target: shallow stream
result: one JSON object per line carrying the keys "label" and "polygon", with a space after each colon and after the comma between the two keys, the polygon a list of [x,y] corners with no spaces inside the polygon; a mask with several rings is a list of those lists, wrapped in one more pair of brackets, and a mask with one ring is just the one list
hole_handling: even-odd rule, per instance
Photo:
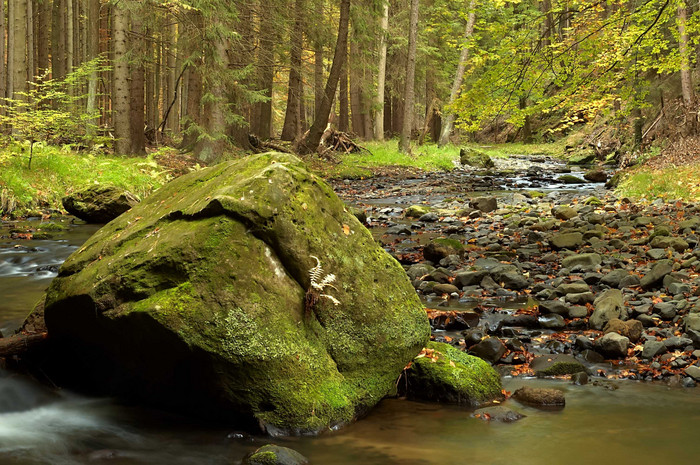
{"label": "shallow stream", "polygon": [[[528,416],[516,423],[502,424],[474,418],[471,411],[458,407],[390,399],[384,401],[366,418],[342,430],[313,438],[297,438],[273,441],[300,451],[314,464],[362,465],[383,464],[419,465],[456,463],[525,465],[613,463],[642,465],[646,464],[695,463],[700,455],[700,390],[629,381],[604,382],[600,385],[575,386],[566,382],[506,378],[505,389],[512,391],[523,385],[553,386],[565,391],[567,406],[561,411],[541,411],[507,400],[506,405]],[[195,423],[187,419],[142,408],[119,405],[107,399],[88,399],[65,392],[56,393],[24,378],[0,370],[0,464],[14,465],[111,463],[116,464],[236,464],[247,453],[272,440],[262,437],[255,438],[221,427]],[[15,328],[43,293],[61,263],[97,229],[93,226],[73,225],[65,218],[67,229],[48,239],[25,240],[10,231],[39,226],[39,220],[29,224],[4,223],[0,232],[0,329],[7,335]]]}

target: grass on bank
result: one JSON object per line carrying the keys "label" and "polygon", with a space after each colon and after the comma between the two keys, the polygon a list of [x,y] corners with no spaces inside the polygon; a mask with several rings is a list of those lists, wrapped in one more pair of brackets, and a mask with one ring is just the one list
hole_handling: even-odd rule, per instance
{"label": "grass on bank", "polygon": [[156,163],[154,155],[138,158],[118,157],[74,151],[70,149],[35,144],[31,170],[28,166],[28,154],[27,145],[13,144],[0,149],[0,214],[33,215],[44,209],[61,209],[61,199],[68,194],[95,184],[113,185],[124,188],[142,197],[159,187],[169,180],[170,174]]}
{"label": "grass on bank", "polygon": [[700,163],[680,167],[670,166],[660,169],[643,166],[630,171],[617,188],[618,195],[637,200],[651,200],[658,198],[665,200],[680,200],[692,202],[700,201]]}
{"label": "grass on bank", "polygon": [[564,145],[560,143],[534,144],[497,144],[489,145],[468,143],[457,146],[450,144],[440,148],[434,143],[419,145],[414,144],[410,154],[399,152],[398,147],[398,141],[394,139],[386,141],[370,141],[360,143],[369,151],[347,154],[338,156],[339,164],[317,167],[325,176],[333,178],[342,178],[353,179],[370,177],[386,168],[398,167],[430,171],[448,171],[454,169],[459,163],[459,153],[461,148],[470,147],[478,149],[486,153],[493,158],[505,158],[512,155],[542,155],[560,157],[564,152]]}

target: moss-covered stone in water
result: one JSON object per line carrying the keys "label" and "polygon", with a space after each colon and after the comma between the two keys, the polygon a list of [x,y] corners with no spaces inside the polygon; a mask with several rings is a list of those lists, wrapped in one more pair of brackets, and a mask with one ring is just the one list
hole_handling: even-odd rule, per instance
{"label": "moss-covered stone in water", "polygon": [[309,463],[307,458],[296,451],[288,448],[279,446],[273,444],[269,444],[261,447],[251,454],[243,459],[243,465],[305,465]]}
{"label": "moss-covered stone in water", "polygon": [[444,238],[436,238],[432,242],[438,245],[449,247],[453,249],[458,252],[464,249],[464,244],[458,240],[454,239]]}
{"label": "moss-covered stone in water", "polygon": [[488,154],[482,151],[469,147],[465,147],[467,148],[460,149],[460,162],[462,165],[466,165],[478,168],[492,168],[496,165]]}
{"label": "moss-covered stone in water", "polygon": [[583,184],[587,182],[585,180],[573,175],[562,175],[557,178],[557,182],[558,181],[565,184]]}
{"label": "moss-covered stone in water", "polygon": [[430,212],[431,208],[426,205],[413,205],[408,207],[405,211],[405,217],[410,218],[418,218],[425,214]]}
{"label": "moss-covered stone in water", "polygon": [[48,222],[46,223],[41,223],[38,227],[41,231],[48,232],[53,232],[64,231],[68,229],[66,226],[59,223],[52,222]]}
{"label": "moss-covered stone in water", "polygon": [[[211,167],[176,179],[97,232],[85,245],[65,262],[46,295],[46,322],[57,343],[56,356],[47,369],[65,384],[99,393],[132,397],[149,403],[263,425],[272,434],[303,434],[351,422],[393,390],[402,369],[426,343],[430,332],[426,314],[401,266],[375,243],[370,233],[352,216],[327,184],[307,172],[297,157],[281,154],[263,154]],[[309,270],[319,258],[324,271],[338,277],[329,293],[341,303],[337,307],[323,297],[309,313],[304,312],[305,291],[310,287]]]}
{"label": "moss-covered stone in water", "polygon": [[503,398],[500,376],[488,363],[479,358],[467,354],[445,343],[429,342],[424,353],[413,361],[411,367],[406,372],[408,395],[415,398],[433,401],[453,403],[462,405],[477,406]]}
{"label": "moss-covered stone in water", "polygon": [[584,204],[586,205],[597,206],[601,206],[604,204],[601,200],[594,196],[590,196],[584,200]]}
{"label": "moss-covered stone in water", "polygon": [[551,376],[561,376],[586,371],[586,368],[580,362],[570,355],[564,354],[557,354],[555,355],[545,355],[536,357],[531,363],[531,368],[538,377]]}

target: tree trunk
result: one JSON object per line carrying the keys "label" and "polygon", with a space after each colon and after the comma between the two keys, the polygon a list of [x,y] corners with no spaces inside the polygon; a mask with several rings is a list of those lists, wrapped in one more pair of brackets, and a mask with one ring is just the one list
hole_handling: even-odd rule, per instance
{"label": "tree trunk", "polygon": [[52,51],[52,78],[59,81],[64,79],[66,75],[66,55],[65,26],[65,0],[53,0],[51,37]]}
{"label": "tree trunk", "polygon": [[38,13],[37,17],[38,21],[37,28],[38,28],[37,53],[37,74],[40,76],[44,74],[49,68],[50,64],[49,59],[50,43],[51,21],[51,0],[41,0],[38,5]]}
{"label": "tree trunk", "polygon": [[406,71],[406,78],[404,94],[404,102],[403,121],[399,144],[399,150],[402,152],[410,152],[410,139],[413,121],[413,114],[416,58],[419,0],[411,0],[410,20],[409,29],[408,51]]}
{"label": "tree trunk", "polygon": [[13,98],[14,93],[13,89],[14,75],[15,74],[14,69],[14,25],[15,21],[14,16],[14,11],[16,7],[11,1],[8,1],[7,6],[8,13],[7,34],[7,62],[6,85],[6,94],[8,98]]}
{"label": "tree trunk", "polygon": [[[5,5],[4,1],[0,0],[0,99],[7,97],[7,70],[5,60],[6,53],[5,40],[7,28],[6,28]],[[0,111],[2,111],[2,107],[0,107]]]}
{"label": "tree trunk", "polygon": [[[318,119],[320,108],[324,99],[323,76],[324,67],[323,64],[323,42],[318,31],[314,43],[314,94],[315,98],[314,115],[314,121]],[[323,0],[315,0],[315,17],[317,22],[323,22],[324,18],[323,13]]]}
{"label": "tree trunk", "polygon": [[363,86],[363,90],[360,95],[361,99],[360,104],[361,102],[363,129],[364,140],[373,140],[372,110],[372,100],[367,89],[373,81],[373,77],[371,71],[368,66],[364,64],[363,81],[367,86]]}
{"label": "tree trunk", "polygon": [[113,94],[113,113],[115,144],[115,152],[121,155],[129,153],[132,147],[130,116],[130,98],[129,67],[127,59],[128,48],[127,43],[128,13],[121,2],[117,2],[112,7],[112,38],[114,50],[113,69],[113,79],[114,83]]}
{"label": "tree trunk", "polygon": [[168,119],[168,123],[171,131],[174,135],[179,134],[180,130],[183,97],[184,93],[184,71],[185,36],[182,32],[183,25],[180,23],[173,24],[173,36],[176,38],[175,63],[174,73],[175,77],[174,88],[175,90],[174,103],[171,101],[170,105],[172,105]]}
{"label": "tree trunk", "polygon": [[157,115],[157,111],[156,86],[157,88],[155,69],[155,55],[157,48],[152,39],[152,28],[147,28],[146,34],[149,39],[146,44],[146,53],[149,61],[149,65],[146,70],[146,125],[150,134],[152,130],[154,133],[158,125]]}
{"label": "tree trunk", "polygon": [[130,113],[130,132],[131,144],[129,150],[129,154],[141,155],[145,154],[145,68],[144,64],[145,56],[145,51],[144,42],[141,38],[144,32],[140,11],[132,16],[132,37],[137,38],[131,48],[133,57],[131,66],[130,97],[129,109]]}
{"label": "tree trunk", "polygon": [[66,62],[66,74],[72,73],[75,52],[74,33],[74,15],[73,0],[65,0],[66,7],[65,20],[66,54],[65,58]]}
{"label": "tree trunk", "polygon": [[391,100],[392,112],[392,135],[400,134],[401,129],[403,126],[403,114],[404,116],[403,107],[403,101],[397,96],[392,96]]}
{"label": "tree trunk", "polygon": [[[100,0],[88,0],[87,11],[87,50],[86,54],[88,60],[94,60],[99,54],[99,31],[100,9]],[[89,77],[88,84],[88,90],[86,106],[86,111],[88,115],[94,115],[96,111],[98,76],[97,71],[92,71]],[[87,131],[88,135],[94,135],[95,129],[99,122],[98,117],[93,117],[88,120]]]}
{"label": "tree trunk", "polygon": [[199,128],[201,121],[201,105],[203,86],[201,75],[202,69],[201,59],[199,64],[188,68],[188,84],[186,117],[184,121],[184,133],[181,147],[184,149],[191,149],[195,144],[200,133]]}
{"label": "tree trunk", "polygon": [[[530,118],[527,114],[524,119],[524,122],[522,130],[522,139],[524,143],[528,144],[532,142],[532,134]],[[522,111],[527,109],[527,98],[523,96],[519,98],[519,107]]]}
{"label": "tree trunk", "polygon": [[28,90],[27,83],[27,56],[26,52],[27,22],[27,4],[28,0],[10,0],[12,4],[13,18],[13,23],[11,26],[13,30],[12,57],[13,76],[12,77],[13,98],[17,100],[25,100],[25,97],[18,95]]}
{"label": "tree trunk", "polygon": [[184,23],[190,26],[180,33],[186,36],[186,43],[187,53],[194,64],[188,67],[187,73],[188,89],[186,103],[186,116],[184,120],[183,137],[181,148],[185,149],[190,149],[194,147],[200,134],[201,118],[201,103],[203,92],[202,71],[203,73],[204,65],[201,55],[201,44],[197,35],[197,31],[202,27],[203,21],[201,14],[198,12],[190,12],[187,17],[188,21]]}
{"label": "tree trunk", "polygon": [[349,97],[348,74],[349,76],[348,70],[349,66],[347,53],[343,53],[343,65],[340,78],[339,89],[339,108],[338,129],[342,132],[348,132],[350,127],[349,114],[350,106]]}
{"label": "tree trunk", "polygon": [[541,8],[544,15],[543,31],[542,35],[543,39],[543,43],[546,47],[550,45],[554,30],[554,18],[553,16],[551,0],[543,0]]}
{"label": "tree trunk", "polygon": [[387,51],[387,41],[389,10],[389,0],[384,0],[382,14],[380,35],[378,68],[377,87],[377,94],[375,104],[377,109],[374,120],[374,135],[375,139],[380,141],[384,139],[384,106],[385,84],[386,71]]}
{"label": "tree trunk", "polygon": [[257,134],[261,139],[266,140],[270,139],[271,135],[272,115],[272,95],[274,82],[275,68],[275,52],[274,48],[277,41],[276,28],[274,24],[274,17],[275,13],[274,9],[268,5],[264,10],[261,20],[261,25],[262,35],[260,39],[260,46],[258,59],[259,81],[259,89],[262,90],[267,100],[257,103],[257,108],[256,113],[258,117],[257,125],[255,125]]}
{"label": "tree trunk", "polygon": [[300,143],[297,149],[300,153],[305,154],[311,153],[317,150],[322,136],[327,124],[332,105],[332,101],[335,95],[342,68],[342,53],[346,53],[347,47],[350,4],[350,0],[341,0],[337,42],[336,43],[333,61],[321,104],[313,123],[306,136]]}
{"label": "tree trunk", "polygon": [[303,41],[303,30],[304,0],[295,0],[295,19],[290,39],[290,66],[287,103],[284,122],[281,137],[282,140],[291,141],[296,139],[301,132],[301,100],[302,96],[300,93],[302,83],[301,80]]}
{"label": "tree trunk", "polygon": [[34,54],[35,50],[34,39],[34,15],[33,0],[26,0],[26,33],[25,37],[26,49],[26,80],[32,82],[34,81],[35,73],[35,65]]}
{"label": "tree trunk", "polygon": [[681,67],[680,71],[683,100],[689,124],[688,128],[690,132],[694,132],[696,128],[697,115],[693,113],[695,105],[695,98],[692,80],[690,56],[689,38],[687,31],[687,9],[685,0],[681,0],[677,10],[678,15],[679,44],[681,63]]}
{"label": "tree trunk", "polygon": [[[224,152],[228,144],[227,134],[228,128],[226,118],[225,108],[227,95],[225,83],[215,79],[209,79],[206,84],[210,94],[204,105],[203,113],[203,124],[206,130],[206,135],[200,137],[195,147],[195,155],[204,162],[216,162]],[[228,68],[227,48],[223,38],[217,38],[209,45],[211,62],[208,66]]]}
{"label": "tree trunk", "polygon": [[450,108],[456,100],[459,94],[462,84],[466,67],[466,62],[469,56],[469,51],[468,42],[473,33],[475,20],[476,4],[476,0],[470,0],[468,18],[464,38],[465,42],[462,49],[458,66],[452,86],[448,103],[448,109],[443,112],[442,127],[440,138],[437,145],[441,147],[449,143],[449,138],[453,128],[455,117],[454,111]]}
{"label": "tree trunk", "polygon": [[348,66],[350,77],[350,105],[352,130],[359,138],[364,138],[364,125],[362,119],[361,94],[362,79],[360,74],[361,70],[358,41],[355,36],[350,44],[350,54]]}

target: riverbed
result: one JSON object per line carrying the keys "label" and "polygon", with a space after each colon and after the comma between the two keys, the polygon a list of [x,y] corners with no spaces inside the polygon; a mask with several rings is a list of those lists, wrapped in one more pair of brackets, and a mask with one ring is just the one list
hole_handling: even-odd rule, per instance
{"label": "riverbed", "polygon": [[[474,417],[470,410],[454,406],[386,399],[363,420],[341,430],[314,437],[284,439],[273,442],[298,450],[316,464],[402,464],[413,465],[453,463],[492,464],[536,464],[549,463],[588,464],[596,462],[635,464],[693,463],[700,454],[697,436],[700,419],[700,391],[661,383],[624,380],[603,380],[583,386],[572,385],[568,381],[505,377],[503,386],[510,392],[524,385],[554,387],[565,391],[567,406],[560,411],[542,411],[507,400],[505,405],[526,415],[525,419],[509,424],[490,422]],[[169,414],[117,403],[109,399],[89,399],[63,391],[57,392],[5,371],[0,371],[0,463],[9,465],[110,463],[117,464],[236,464],[247,453],[272,440]],[[66,256],[76,250],[96,229],[67,217],[58,219],[63,227],[40,239],[28,239],[26,231],[42,231],[41,220],[2,224],[0,246],[0,330],[9,335],[40,297]],[[369,193],[363,199],[382,203],[388,208],[414,203],[415,199],[389,188],[377,188],[376,179],[373,190],[349,180],[343,187]],[[459,194],[457,187],[472,192],[475,186],[466,184],[471,177],[461,172],[442,177],[430,174],[437,203]],[[513,187],[482,178],[485,188],[501,191]],[[379,227],[374,232],[378,238],[387,232]],[[418,191],[427,194],[424,178]],[[580,186],[587,190],[602,186]],[[529,188],[516,181],[517,188]]]}

